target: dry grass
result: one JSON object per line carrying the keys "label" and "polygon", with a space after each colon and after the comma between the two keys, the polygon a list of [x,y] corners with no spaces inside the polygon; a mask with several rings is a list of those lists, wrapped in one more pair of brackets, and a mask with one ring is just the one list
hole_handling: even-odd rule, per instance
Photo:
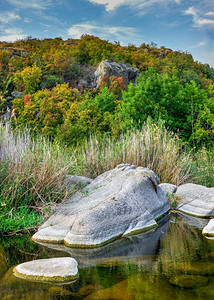
{"label": "dry grass", "polygon": [[34,206],[38,209],[48,205],[47,203],[51,204],[63,201],[69,197],[70,191],[65,188],[64,179],[69,169],[73,163],[72,157],[69,156],[63,148],[58,145],[54,145],[40,137],[32,140],[30,131],[26,129],[22,134],[20,131],[14,132],[11,130],[9,125],[4,126],[0,124],[0,151],[1,173],[2,180],[0,183],[1,192],[0,192],[2,204],[18,207],[25,204],[32,207]]}
{"label": "dry grass", "polygon": [[163,123],[153,124],[149,121],[143,126],[142,130],[133,130],[121,135],[117,141],[109,137],[100,139],[99,142],[95,135],[89,139],[81,149],[78,149],[77,163],[82,164],[82,174],[86,176],[94,178],[105,171],[113,168],[121,163],[128,163],[149,168],[156,172],[159,177],[161,182],[168,182],[178,185],[186,181],[188,177],[191,164],[191,156],[182,150],[182,145],[177,136],[166,131]]}

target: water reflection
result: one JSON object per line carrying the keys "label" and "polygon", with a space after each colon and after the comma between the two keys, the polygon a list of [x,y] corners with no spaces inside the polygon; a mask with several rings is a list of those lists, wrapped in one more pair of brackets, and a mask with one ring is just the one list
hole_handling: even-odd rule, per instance
{"label": "water reflection", "polygon": [[[170,224],[167,215],[160,223],[158,228],[151,231],[134,236],[126,237],[104,247],[93,249],[74,249],[57,245],[50,245],[44,246],[33,243],[28,237],[5,238],[0,241],[0,299],[6,300],[11,299],[41,300],[52,299],[100,299],[128,300],[155,299],[195,299],[214,299],[214,241],[205,239],[201,233],[201,228],[206,220],[176,215],[171,217]],[[14,265],[26,261],[39,258],[55,257],[72,256],[79,262],[79,268],[80,277],[76,282],[70,285],[57,285],[37,283],[15,278],[12,272]]]}

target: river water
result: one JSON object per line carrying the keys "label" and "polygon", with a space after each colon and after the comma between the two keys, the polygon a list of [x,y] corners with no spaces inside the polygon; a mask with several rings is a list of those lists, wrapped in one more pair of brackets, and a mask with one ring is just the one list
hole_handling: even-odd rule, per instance
{"label": "river water", "polygon": [[[1,237],[0,242],[0,299],[5,300],[52,300],[71,299],[100,300],[104,299],[113,300],[166,300],[170,299],[177,300],[195,300],[200,299],[209,300],[214,299],[214,240],[203,237],[201,233],[202,228],[207,224],[208,220],[175,214],[160,220],[159,227],[148,232],[123,238],[103,247],[95,249],[74,249],[56,245],[40,245],[32,242],[28,236]],[[66,256],[72,256],[79,262],[79,278],[73,283],[62,285],[47,283],[34,282],[16,278],[13,274],[13,268],[16,264],[36,259]]]}

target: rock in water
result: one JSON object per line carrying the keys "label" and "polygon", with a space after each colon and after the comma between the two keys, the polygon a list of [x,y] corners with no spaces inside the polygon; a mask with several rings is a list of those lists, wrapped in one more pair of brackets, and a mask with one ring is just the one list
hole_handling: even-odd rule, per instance
{"label": "rock in water", "polygon": [[63,203],[58,209],[39,229],[37,233],[33,235],[33,240],[42,242],[59,243],[64,243],[68,246],[75,247],[96,247],[114,240],[123,235],[126,235],[151,228],[157,226],[156,219],[164,215],[170,208],[169,202],[164,192],[158,185],[158,179],[154,172],[148,169],[142,167],[138,167],[126,164],[121,164],[114,169],[104,173],[96,178],[93,182],[82,190],[78,192],[69,200]]}
{"label": "rock in water", "polygon": [[182,185],[178,187],[176,194],[180,196],[183,200],[181,204],[178,205],[177,209],[185,213],[187,213],[196,216],[203,217],[207,217],[214,216],[214,188],[208,188],[204,186],[190,183],[187,183]]}
{"label": "rock in water", "polygon": [[101,62],[98,67],[94,74],[96,87],[98,88],[101,82],[102,78],[106,76],[110,76],[123,77],[124,80],[127,85],[130,81],[134,83],[136,79],[139,75],[140,73],[138,69],[133,67],[131,67],[121,63],[117,63],[112,61],[107,60]]}
{"label": "rock in water", "polygon": [[59,283],[68,282],[75,280],[78,276],[78,265],[75,259],[68,257],[60,257],[62,258],[57,258],[43,259],[35,260],[23,263],[19,265],[14,268],[14,275],[20,278],[34,280],[55,282]]}
{"label": "rock in water", "polygon": [[209,237],[213,237],[214,239],[214,219],[211,219],[209,222],[204,228],[202,232],[205,236]]}

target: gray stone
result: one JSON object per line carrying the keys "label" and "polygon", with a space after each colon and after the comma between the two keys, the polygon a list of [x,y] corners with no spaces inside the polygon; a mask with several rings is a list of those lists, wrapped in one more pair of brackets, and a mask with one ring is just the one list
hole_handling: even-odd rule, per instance
{"label": "gray stone", "polygon": [[209,222],[204,228],[202,232],[205,236],[209,237],[213,237],[214,239],[214,219],[211,219]]}
{"label": "gray stone", "polygon": [[66,175],[66,186],[68,187],[72,184],[78,185],[81,186],[85,186],[89,184],[93,181],[93,179],[86,177],[74,175]]}
{"label": "gray stone", "polygon": [[159,185],[165,193],[167,193],[172,194],[176,192],[178,187],[175,185],[167,183],[163,183],[159,184]]}
{"label": "gray stone", "polygon": [[140,73],[138,69],[133,67],[131,67],[121,63],[117,63],[112,61],[106,60],[107,61],[102,61],[99,65],[94,75],[95,77],[95,83],[97,88],[98,88],[101,82],[102,78],[106,76],[110,76],[123,77],[126,84],[128,84],[130,81],[134,83],[136,79],[139,75]]}
{"label": "gray stone", "polygon": [[164,192],[158,185],[158,179],[154,172],[145,168],[122,164],[118,166],[114,169],[104,173],[98,177],[89,185],[82,190],[77,192],[72,198],[62,204],[53,216],[52,216],[40,227],[38,231],[32,238],[36,241],[55,243],[64,243],[69,246],[74,247],[96,247],[125,235],[148,229],[157,226],[156,220],[168,211],[171,208]]}
{"label": "gray stone", "polygon": [[38,242],[43,246],[59,251],[63,251],[67,253],[72,257],[77,260],[80,268],[89,267],[97,265],[103,262],[106,264],[110,264],[113,262],[137,261],[141,265],[152,265],[154,262],[154,258],[157,254],[157,250],[159,247],[160,240],[166,233],[168,228],[169,222],[169,214],[166,214],[162,219],[158,221],[158,227],[149,230],[145,232],[140,233],[136,235],[129,235],[122,238],[116,240],[109,244],[100,247],[87,249],[73,248],[58,244],[43,243]]}
{"label": "gray stone", "polygon": [[13,98],[21,98],[25,95],[23,94],[25,93],[17,91],[13,91],[11,94]]}
{"label": "gray stone", "polygon": [[208,188],[204,186],[191,183],[187,183],[182,185],[178,187],[176,194],[177,195],[182,199],[182,203],[178,205],[177,209],[185,213],[201,217],[207,217],[214,216],[214,188]]}
{"label": "gray stone", "polygon": [[13,271],[15,276],[20,278],[27,279],[42,281],[60,282],[69,282],[75,280],[78,276],[78,265],[76,260],[70,257],[60,257],[62,258],[57,258],[43,259],[35,260],[23,263],[15,267]]}

